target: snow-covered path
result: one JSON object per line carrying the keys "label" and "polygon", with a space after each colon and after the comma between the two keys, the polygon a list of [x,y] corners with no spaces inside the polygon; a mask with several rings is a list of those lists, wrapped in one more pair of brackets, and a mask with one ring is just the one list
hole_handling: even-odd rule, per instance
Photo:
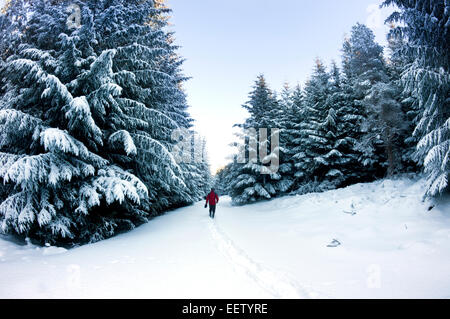
{"label": "snow-covered path", "polygon": [[224,298],[232,296],[239,298],[269,298],[274,297],[262,289],[245,274],[236,273],[233,266],[216,246],[209,226],[211,222],[205,209],[200,204],[168,213],[133,231],[109,240],[67,251],[53,247],[47,248],[18,247],[5,241],[1,241],[0,252],[0,298],[151,298]]}
{"label": "snow-covered path", "polygon": [[[450,200],[428,212],[428,205],[419,201],[424,183],[405,180],[387,180],[324,193],[284,198],[242,207],[232,207],[229,198],[222,198],[214,221],[210,220],[202,203],[166,214],[133,231],[99,243],[85,246],[68,251],[55,247],[39,248],[31,246],[18,246],[0,238],[0,298],[273,298],[450,298]],[[335,238],[342,244],[336,247],[327,247]]]}

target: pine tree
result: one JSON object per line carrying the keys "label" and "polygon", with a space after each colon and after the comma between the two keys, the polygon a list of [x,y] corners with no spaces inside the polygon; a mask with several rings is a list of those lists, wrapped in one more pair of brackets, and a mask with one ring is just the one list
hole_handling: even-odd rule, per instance
{"label": "pine tree", "polygon": [[330,78],[321,60],[317,59],[313,75],[307,82],[305,87],[304,106],[303,118],[298,128],[300,137],[295,140],[298,146],[297,151],[293,158],[296,162],[295,167],[302,172],[302,185],[298,192],[302,193],[313,190],[320,191],[320,183],[328,172],[327,167],[328,163],[326,159],[329,141],[327,137],[327,119],[329,112],[326,101],[329,94],[329,84]]}
{"label": "pine tree", "polygon": [[27,22],[27,16],[22,13],[28,12],[26,0],[18,1],[19,0],[14,1],[14,6],[12,1],[8,0],[3,8],[1,8],[0,17],[0,27],[2,31],[0,34],[0,60],[6,61],[7,58],[16,53],[21,40],[22,33],[20,31],[25,29]]}
{"label": "pine tree", "polygon": [[363,170],[366,176],[360,176],[364,179],[370,180],[374,177],[383,177],[385,174],[385,166],[387,166],[387,159],[385,152],[384,144],[381,138],[381,134],[371,134],[368,123],[369,119],[369,113],[374,113],[374,108],[370,106],[366,99],[371,93],[370,91],[376,83],[387,83],[389,79],[387,73],[385,63],[383,56],[383,47],[376,43],[374,34],[369,28],[362,24],[357,23],[352,29],[352,33],[350,38],[344,42],[343,51],[343,70],[351,90],[350,97],[353,99],[354,107],[358,109],[360,117],[359,129],[360,135],[356,136],[355,147],[358,151],[360,155],[359,161],[365,166]]}
{"label": "pine tree", "polygon": [[335,188],[346,184],[350,180],[355,169],[353,165],[357,159],[351,148],[352,144],[352,139],[349,134],[347,125],[353,122],[355,116],[350,112],[346,104],[346,100],[344,92],[344,88],[340,71],[335,62],[333,61],[329,75],[329,92],[326,101],[326,109],[328,113],[325,120],[322,124],[322,128],[325,132],[328,142],[324,159],[327,163],[328,172],[326,173],[324,182],[328,184],[326,188]]}
{"label": "pine tree", "polygon": [[367,106],[367,117],[363,123],[364,130],[366,133],[364,137],[365,142],[370,144],[374,141],[381,141],[384,147],[388,161],[387,175],[391,176],[395,173],[400,171],[400,158],[398,151],[399,142],[406,128],[402,110],[398,98],[400,92],[393,82],[384,83],[380,81],[371,87],[369,95],[365,99]]}
{"label": "pine tree", "polygon": [[209,161],[209,157],[207,149],[207,145],[206,138],[203,137],[198,145],[201,145],[201,149],[197,149],[202,153],[197,156],[202,159],[197,164],[201,172],[200,177],[200,181],[201,181],[199,190],[197,193],[198,199],[203,199],[209,192],[214,183],[214,179],[211,173],[211,166]]}
{"label": "pine tree", "polygon": [[332,80],[331,91],[329,98],[329,103],[332,103],[336,109],[338,139],[337,141],[339,150],[342,155],[342,163],[339,168],[343,175],[342,185],[348,185],[366,180],[365,172],[365,168],[361,161],[361,151],[358,147],[358,142],[362,137],[361,126],[364,120],[364,112],[357,100],[352,82],[344,73],[338,75],[336,71],[332,70],[331,75]]}
{"label": "pine tree", "polygon": [[366,86],[386,79],[384,62],[383,57],[383,47],[375,42],[375,36],[369,28],[362,24],[358,23],[352,27],[351,37],[344,42],[343,51],[343,70],[348,79],[352,79],[355,80],[355,84],[360,83],[359,93],[363,95]]}
{"label": "pine tree", "polygon": [[188,189],[189,189],[189,194],[192,198],[192,202],[202,200],[208,193],[212,185],[212,178],[210,170],[210,166],[208,161],[206,147],[206,140],[195,132],[192,132],[190,139],[190,161],[187,161],[181,164],[184,174],[184,179]]}
{"label": "pine tree", "polygon": [[[233,165],[233,179],[230,186],[230,194],[235,204],[244,204],[263,199],[271,199],[279,194],[277,189],[285,186],[281,179],[280,171],[274,172],[270,171],[266,163],[271,161],[271,157],[276,154],[267,152],[267,156],[262,156],[261,151],[263,148],[267,150],[272,149],[271,144],[274,137],[274,129],[279,123],[276,116],[280,111],[278,101],[268,86],[264,77],[261,74],[256,81],[253,91],[250,94],[250,100],[242,106],[251,114],[244,124],[237,125],[242,129],[240,148],[245,151],[245,159],[242,155],[237,161],[238,163],[245,162],[245,164],[237,165]],[[261,134],[260,129],[267,129],[268,136],[265,140]],[[251,134],[247,134],[249,130],[254,132]]]}
{"label": "pine tree", "polygon": [[[418,99],[408,92],[403,90],[402,81],[402,74],[408,64],[412,63],[412,59],[402,53],[406,43],[406,39],[401,35],[397,33],[389,33],[387,37],[388,41],[389,56],[387,66],[390,79],[390,83],[398,92],[397,99],[401,106],[401,110],[404,119],[403,123],[404,129],[401,135],[398,139],[398,146],[397,148],[401,158],[401,170],[407,172],[418,172],[418,167],[415,158],[415,150],[418,142],[417,138],[413,136],[414,129],[418,122],[420,113],[418,110]],[[395,28],[395,24],[391,24],[391,31]]]}
{"label": "pine tree", "polygon": [[417,98],[420,115],[414,134],[419,139],[416,155],[428,176],[428,186],[426,196],[434,196],[448,190],[450,166],[449,156],[450,152],[450,101],[449,97],[450,85],[450,59],[449,22],[450,8],[447,1],[437,0],[415,0],[411,1],[385,0],[383,6],[396,5],[399,11],[394,12],[386,22],[399,24],[390,32],[395,36],[408,39],[401,51],[404,56],[413,61],[407,65],[402,79],[405,91]]}
{"label": "pine tree", "polygon": [[277,121],[273,124],[280,130],[279,137],[280,148],[279,161],[279,167],[280,179],[277,184],[277,188],[280,193],[285,193],[292,189],[295,182],[295,178],[294,163],[292,158],[293,154],[294,140],[294,124],[293,120],[295,116],[295,112],[297,112],[294,97],[297,92],[290,89],[289,83],[285,83],[281,92],[280,99],[277,104],[279,110],[275,110],[273,115]]}
{"label": "pine tree", "polygon": [[[151,1],[92,1],[97,24],[107,31],[101,33],[95,51],[116,48],[117,54],[114,59],[115,79],[122,89],[122,94],[119,105],[122,114],[126,115],[129,120],[114,123],[129,132],[136,144],[138,150],[135,162],[127,164],[129,168],[135,170],[137,174],[149,188],[149,196],[146,202],[146,209],[156,215],[163,211],[194,201],[185,182],[183,168],[175,162],[171,155],[171,150],[178,141],[172,140],[172,132],[179,128],[189,129],[192,121],[186,111],[187,106],[185,93],[182,89],[182,84],[186,79],[181,73],[180,68],[182,61],[175,52],[176,48],[172,43],[172,35],[162,30],[168,23],[162,17],[171,11],[160,5],[154,6]],[[121,18],[121,23],[117,23],[117,17]]]}
{"label": "pine tree", "polygon": [[[34,1],[32,6],[25,6],[23,1],[11,1],[6,16],[7,21],[18,21],[18,17],[26,17],[26,21],[16,24],[11,28],[1,20],[2,36],[0,45],[10,49],[3,59],[0,81],[5,82],[0,97],[0,182],[0,213],[1,231],[34,238],[44,243],[94,242],[111,236],[120,231],[131,229],[170,207],[192,202],[193,198],[185,183],[186,176],[169,151],[176,142],[171,139],[172,130],[181,127],[190,128],[190,119],[186,111],[185,95],[180,86],[185,79],[180,73],[181,61],[169,39],[170,35],[163,30],[163,23],[151,24],[152,19],[158,20],[162,11],[154,7],[152,1],[122,1],[118,0],[80,1],[82,19],[80,28],[70,28],[66,23],[68,15],[66,1],[51,3],[41,0]],[[15,38],[14,45],[4,42]]]}
{"label": "pine tree", "polygon": [[[285,115],[288,119],[288,133],[289,143],[288,150],[289,158],[292,163],[294,180],[294,189],[298,188],[299,185],[305,176],[304,172],[302,168],[302,163],[301,161],[303,157],[301,156],[302,148],[302,135],[300,130],[303,125],[305,120],[305,116],[304,97],[303,91],[299,85],[297,85],[292,94],[292,112],[289,112]],[[296,156],[297,153],[300,156]]]}
{"label": "pine tree", "polygon": [[238,170],[236,166],[238,165],[234,160],[233,162],[228,164],[224,167],[218,170],[215,175],[213,184],[216,192],[220,196],[229,196],[231,192],[231,185],[234,178],[234,173],[238,172]]}

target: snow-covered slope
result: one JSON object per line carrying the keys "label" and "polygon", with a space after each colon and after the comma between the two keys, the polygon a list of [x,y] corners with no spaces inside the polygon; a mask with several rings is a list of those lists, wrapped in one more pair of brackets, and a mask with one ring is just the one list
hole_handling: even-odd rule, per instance
{"label": "snow-covered slope", "polygon": [[21,246],[0,239],[0,298],[69,298],[73,297],[122,298],[393,298],[450,298],[450,198],[429,211],[430,203],[420,202],[424,182],[402,179],[380,181],[370,184],[361,184],[330,192],[285,198],[243,207],[233,207],[229,198],[222,198],[214,221],[210,220],[202,203],[169,213],[129,233],[95,244],[69,250],[53,247],[39,248],[31,245]]}

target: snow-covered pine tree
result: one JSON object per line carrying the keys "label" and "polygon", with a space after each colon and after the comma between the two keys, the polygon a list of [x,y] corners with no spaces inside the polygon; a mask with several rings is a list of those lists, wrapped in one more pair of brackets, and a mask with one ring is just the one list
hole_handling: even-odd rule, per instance
{"label": "snow-covered pine tree", "polygon": [[[19,16],[28,20],[12,29],[2,22],[2,32],[17,33],[20,44],[1,66],[1,79],[5,84],[0,98],[1,156],[0,218],[2,231],[31,237],[42,242],[81,242],[96,241],[112,236],[118,231],[130,229],[145,221],[148,215],[162,212],[166,208],[191,201],[180,168],[171,155],[171,129],[182,125],[188,128],[190,120],[186,112],[185,96],[180,87],[184,78],[179,73],[180,62],[169,40],[170,36],[158,25],[148,22],[162,12],[154,8],[151,1],[77,1],[82,9],[82,24],[80,28],[71,29],[66,25],[68,1],[59,1],[49,5],[48,1],[36,0],[29,6],[24,6],[21,0],[12,1],[6,16],[13,22]],[[164,196],[164,192],[178,191],[173,185],[181,189],[177,196]],[[143,178],[160,169],[163,171],[150,180]],[[2,41],[14,36],[2,36]],[[2,48],[9,45],[2,42]]]}
{"label": "snow-covered pine tree", "polygon": [[329,163],[327,158],[336,156],[330,152],[330,143],[334,144],[330,139],[329,131],[330,125],[334,125],[334,120],[335,116],[327,103],[327,99],[330,93],[330,77],[325,67],[320,59],[317,59],[314,70],[312,75],[305,85],[304,108],[302,123],[298,127],[300,137],[296,139],[297,146],[294,158],[297,170],[302,172],[302,181],[297,192],[303,193],[328,189],[330,185],[321,184],[327,174],[331,171],[327,168]]}
{"label": "snow-covered pine tree", "polygon": [[210,191],[212,184],[212,179],[209,162],[207,157],[206,142],[205,138],[200,136],[198,133],[192,131],[190,144],[191,156],[191,160],[180,164],[183,171],[183,177],[189,191],[189,195],[192,197],[193,201],[198,201],[204,198]]}
{"label": "snow-covered pine tree", "polygon": [[[61,4],[50,5],[38,0],[27,13],[29,17],[25,29],[15,30],[22,35],[18,53],[8,58],[2,69],[2,75],[7,84],[6,93],[1,97],[0,110],[1,137],[0,142],[2,168],[0,179],[4,183],[0,208],[1,231],[35,238],[43,242],[94,241],[111,236],[120,228],[141,219],[135,212],[136,208],[147,195],[147,188],[137,177],[105,159],[102,153],[104,142],[104,133],[97,125],[93,117],[95,107],[90,105],[87,96],[76,96],[70,91],[69,86],[58,77],[57,70],[63,68],[57,39],[59,31],[63,32],[66,24],[60,25],[61,17],[65,15],[66,7]],[[110,81],[112,52],[107,52],[93,61],[90,71],[97,69],[98,78],[106,83]],[[50,26],[54,32],[35,34]],[[111,206],[108,214],[101,210],[102,206]]]}
{"label": "snow-covered pine tree", "polygon": [[[219,196],[228,196],[230,193],[230,186],[233,179],[233,168],[234,162],[228,164],[224,167],[219,169],[214,177],[214,181],[213,185],[215,189],[217,194],[219,194]],[[237,171],[237,169],[234,170]]]}
{"label": "snow-covered pine tree", "polygon": [[0,60],[5,61],[7,57],[8,57],[16,53],[20,43],[20,39],[21,35],[17,30],[23,30],[27,21],[27,15],[23,15],[23,13],[28,11],[27,1],[25,0],[20,1],[16,0],[13,6],[11,1],[8,1],[3,8],[0,8],[2,10],[0,13],[0,28],[2,31],[0,34]]}
{"label": "snow-covered pine tree", "polygon": [[406,125],[400,102],[398,100],[400,93],[399,89],[392,80],[385,83],[381,82],[376,83],[369,89],[369,94],[365,99],[367,117],[363,122],[363,129],[365,133],[364,139],[365,143],[371,144],[375,141],[381,141],[385,149],[387,160],[387,176],[391,176],[395,173],[401,172],[401,158],[399,155],[399,149],[400,139],[403,135],[406,128]]}
{"label": "snow-covered pine tree", "polygon": [[374,34],[368,27],[359,23],[352,27],[351,37],[344,42],[343,51],[343,70],[352,91],[350,95],[356,108],[360,109],[359,114],[362,116],[363,122],[359,123],[361,133],[356,141],[356,148],[360,155],[360,161],[363,165],[364,169],[361,169],[362,180],[373,180],[374,177],[383,177],[385,174],[386,158],[381,135],[370,135],[366,124],[368,116],[366,108],[368,107],[364,100],[370,94],[370,90],[374,84],[381,82],[386,83],[388,80],[383,53],[383,47],[376,43]]}
{"label": "snow-covered pine tree", "polygon": [[409,1],[385,0],[383,6],[395,5],[399,9],[388,18],[387,23],[400,23],[390,32],[408,40],[403,47],[402,54],[413,61],[407,65],[403,77],[403,83],[405,91],[418,98],[420,117],[414,134],[419,140],[417,147],[417,157],[428,176],[428,184],[426,196],[435,196],[449,189],[448,183],[450,168],[450,58],[450,42],[449,38],[450,30],[450,6],[448,1],[436,0],[415,0]]}
{"label": "snow-covered pine tree", "polygon": [[202,160],[197,162],[200,172],[200,186],[199,190],[196,195],[203,199],[209,192],[211,188],[214,184],[214,180],[211,171],[211,167],[207,147],[207,141],[205,137],[202,137],[199,142],[198,147],[195,151],[201,153],[196,156]]}
{"label": "snow-covered pine tree", "polygon": [[[397,99],[401,105],[401,109],[404,119],[404,129],[401,135],[398,139],[398,151],[400,155],[401,165],[401,170],[405,172],[417,172],[419,168],[414,158],[416,146],[418,142],[417,138],[412,135],[419,119],[419,113],[418,99],[414,97],[411,93],[404,91],[401,78],[404,70],[414,60],[402,53],[406,42],[405,36],[398,33],[389,33],[387,37],[388,42],[389,56],[387,62],[387,69],[391,84],[399,91]],[[395,24],[391,23],[391,30],[395,28]]]}
{"label": "snow-covered pine tree", "polygon": [[152,1],[138,1],[113,0],[109,1],[90,1],[96,17],[94,23],[99,26],[98,33],[98,44],[94,50],[99,51],[115,48],[117,53],[114,59],[113,69],[115,73],[115,81],[122,87],[122,95],[118,102],[121,111],[129,120],[113,124],[129,132],[137,147],[136,161],[128,164],[149,188],[149,196],[145,207],[155,215],[172,208],[191,203],[193,199],[183,177],[185,175],[180,164],[175,162],[170,152],[177,141],[172,140],[173,131],[180,128],[190,129],[192,120],[186,111],[187,107],[186,97],[181,85],[186,79],[181,73],[180,68],[182,61],[176,53],[177,46],[173,45],[172,34],[164,30],[168,20],[163,17],[171,11],[160,3],[155,7]]}
{"label": "snow-covered pine tree", "polygon": [[[395,173],[403,171],[402,164],[402,152],[409,152],[401,149],[408,144],[405,142],[408,126],[406,119],[406,115],[402,107],[407,107],[409,103],[402,98],[401,91],[398,81],[400,76],[400,68],[402,63],[395,55],[391,55],[391,58],[386,64],[383,58],[384,68],[380,68],[378,72],[380,76],[369,88],[368,93],[363,102],[365,106],[366,116],[362,126],[365,133],[362,144],[368,146],[369,149],[375,149],[379,143],[384,147],[387,160],[387,175],[391,176]],[[395,39],[391,36],[388,43],[391,50],[396,50],[394,46],[401,46],[401,39]]]}
{"label": "snow-covered pine tree", "polygon": [[378,82],[384,80],[386,76],[384,72],[385,68],[383,56],[383,47],[376,43],[373,31],[363,24],[358,23],[352,27],[350,39],[349,38],[344,41],[343,52],[343,70],[348,79],[353,79],[360,83],[361,89],[358,93],[362,95],[365,93],[364,88],[369,84]]}
{"label": "snow-covered pine tree", "polygon": [[279,101],[278,102],[278,110],[273,110],[274,122],[274,126],[280,130],[279,137],[280,148],[279,161],[279,169],[280,179],[277,184],[277,188],[280,193],[285,193],[292,189],[295,182],[295,177],[294,164],[292,159],[293,153],[292,151],[294,147],[294,122],[293,120],[296,115],[296,101],[294,101],[294,96],[297,92],[292,90],[287,82],[285,83],[281,92]]}
{"label": "snow-covered pine tree", "polygon": [[326,154],[323,157],[327,165],[328,172],[325,174],[324,181],[326,188],[335,188],[349,183],[356,168],[352,165],[356,163],[357,158],[352,151],[352,138],[350,137],[347,125],[353,122],[355,118],[351,111],[352,109],[347,107],[346,98],[344,91],[344,87],[340,71],[335,62],[332,62],[329,77],[329,92],[326,101],[326,107],[325,108],[328,113],[325,120],[321,124],[321,129],[323,130],[328,141],[327,147],[325,150]]}
{"label": "snow-covered pine tree", "polygon": [[292,101],[291,105],[292,107],[292,112],[284,115],[288,118],[288,130],[287,134],[289,139],[289,144],[286,148],[289,155],[289,159],[292,165],[294,180],[294,189],[298,188],[300,184],[306,176],[303,169],[302,156],[303,149],[302,142],[302,133],[301,128],[303,127],[306,113],[304,105],[304,94],[300,85],[297,85],[293,91],[291,97]]}
{"label": "snow-covered pine tree", "polygon": [[[245,162],[240,165],[233,165],[233,170],[232,174],[236,177],[231,181],[230,190],[230,195],[233,199],[233,203],[240,205],[263,199],[270,199],[278,195],[278,189],[281,178],[280,172],[272,173],[269,172],[265,160],[274,154],[270,153],[273,130],[279,123],[276,116],[280,112],[278,101],[268,86],[263,75],[259,75],[257,79],[252,91],[249,96],[250,100],[242,106],[251,114],[244,124],[237,126],[242,129],[241,142],[238,146],[246,151],[245,159],[241,158],[237,160],[238,163]],[[261,147],[266,147],[268,156],[260,161],[260,153]],[[268,139],[265,141],[261,138],[259,129],[267,129]],[[254,130],[254,134],[248,134],[247,130]]]}

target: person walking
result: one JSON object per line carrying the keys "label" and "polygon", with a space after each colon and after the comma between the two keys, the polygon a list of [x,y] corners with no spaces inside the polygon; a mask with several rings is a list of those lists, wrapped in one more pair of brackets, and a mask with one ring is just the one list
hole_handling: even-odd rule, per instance
{"label": "person walking", "polygon": [[219,201],[219,197],[218,196],[215,192],[214,188],[212,188],[210,193],[207,195],[206,199],[205,208],[207,208],[209,202],[209,215],[213,220],[215,217],[216,206]]}

